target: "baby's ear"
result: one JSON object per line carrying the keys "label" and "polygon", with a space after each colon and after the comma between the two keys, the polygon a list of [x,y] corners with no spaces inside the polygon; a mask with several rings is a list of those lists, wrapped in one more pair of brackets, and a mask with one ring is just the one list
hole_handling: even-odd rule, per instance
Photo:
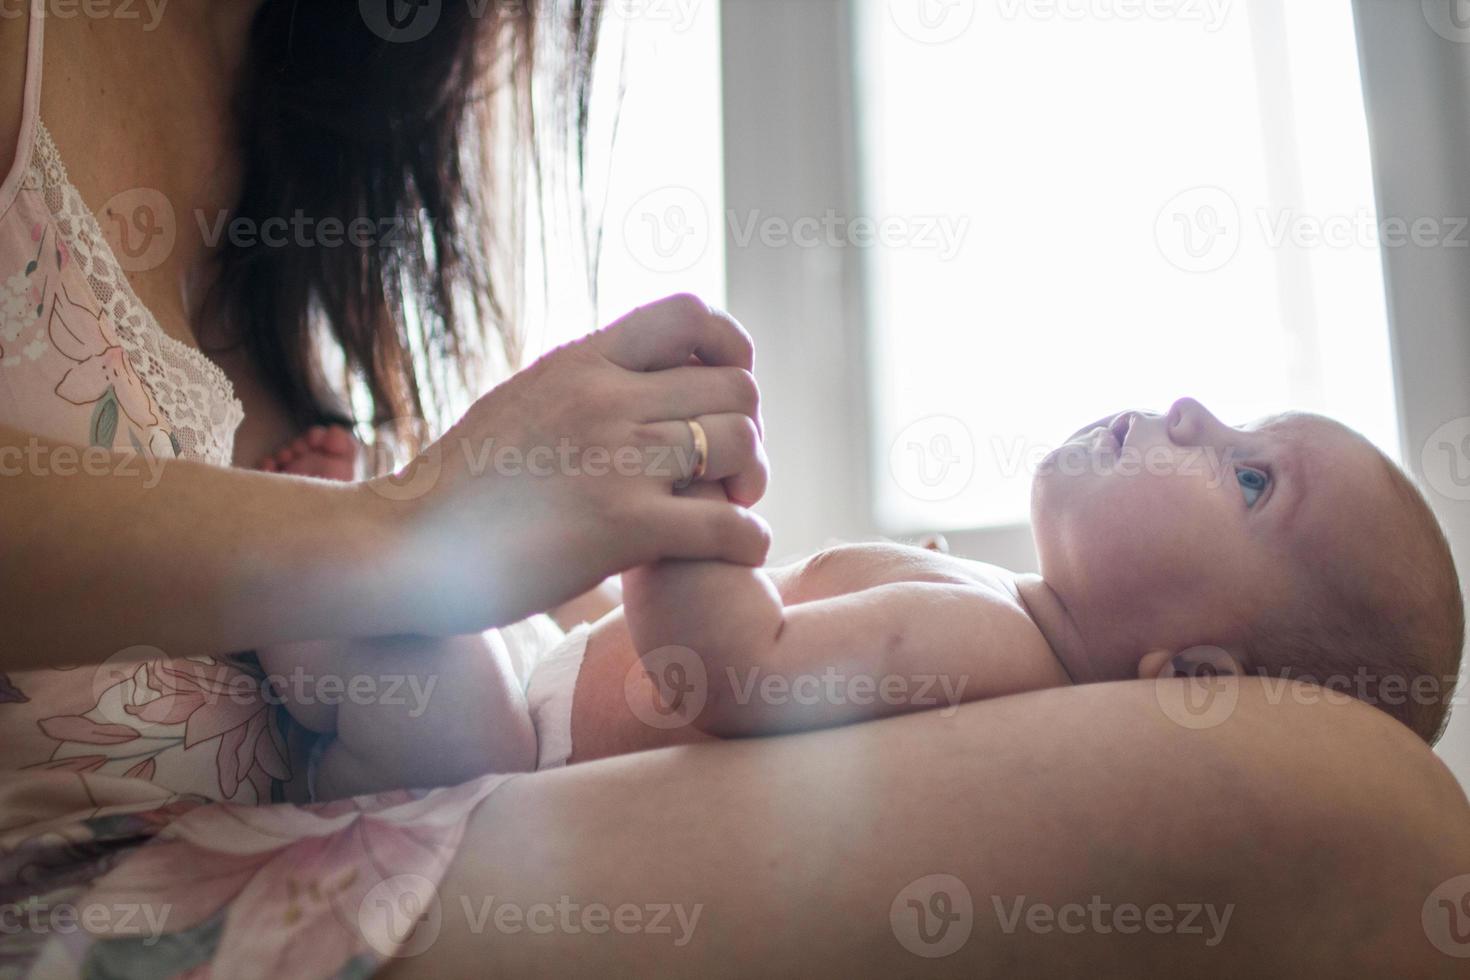
{"label": "baby's ear", "polygon": [[1189,648],[1177,653],[1166,650],[1152,651],[1141,658],[1138,667],[1139,679],[1150,680],[1165,677],[1187,676],[1191,677],[1214,676],[1241,676],[1245,675],[1244,658],[1222,647],[1203,645]]}

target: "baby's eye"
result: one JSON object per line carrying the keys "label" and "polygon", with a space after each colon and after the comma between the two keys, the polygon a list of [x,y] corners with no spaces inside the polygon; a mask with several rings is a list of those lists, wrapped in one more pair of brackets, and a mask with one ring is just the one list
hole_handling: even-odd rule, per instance
{"label": "baby's eye", "polygon": [[1253,506],[1264,492],[1268,484],[1268,478],[1266,474],[1259,470],[1243,467],[1237,467],[1237,480],[1245,496],[1247,507]]}

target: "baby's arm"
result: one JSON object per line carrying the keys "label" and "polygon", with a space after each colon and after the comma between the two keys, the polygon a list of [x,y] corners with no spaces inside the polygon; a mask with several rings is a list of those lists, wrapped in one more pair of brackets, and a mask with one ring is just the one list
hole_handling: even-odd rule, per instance
{"label": "baby's arm", "polygon": [[976,585],[928,582],[891,583],[785,607],[772,579],[762,570],[715,562],[663,562],[625,573],[625,612],[633,640],[647,667],[656,675],[668,646],[692,649],[704,664],[707,693],[705,708],[693,721],[701,730],[723,737],[748,736],[826,727],[1065,684],[1067,677],[1029,617],[1013,604]]}

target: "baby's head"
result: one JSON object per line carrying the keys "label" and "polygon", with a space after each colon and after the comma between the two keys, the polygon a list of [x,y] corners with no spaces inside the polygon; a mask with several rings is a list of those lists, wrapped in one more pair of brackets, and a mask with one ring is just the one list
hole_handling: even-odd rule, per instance
{"label": "baby's head", "polygon": [[1246,672],[1330,682],[1385,709],[1432,744],[1443,727],[1461,654],[1464,626],[1459,580],[1443,533],[1421,494],[1396,466],[1358,434],[1324,417],[1290,413],[1237,429],[1223,424],[1192,399],[1183,399],[1164,416],[1132,411],[1088,427],[1047,458],[1032,486],[1033,525],[1043,577],[1068,609],[1086,642],[1086,655],[1098,678],[1153,677],[1175,665],[1175,655],[1199,645],[1224,648]]}

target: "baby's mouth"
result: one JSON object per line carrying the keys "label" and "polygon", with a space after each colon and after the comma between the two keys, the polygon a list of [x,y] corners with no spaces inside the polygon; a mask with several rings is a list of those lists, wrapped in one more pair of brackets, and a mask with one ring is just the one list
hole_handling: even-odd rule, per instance
{"label": "baby's mouth", "polygon": [[1076,442],[1086,437],[1090,439],[1096,432],[1100,428],[1110,428],[1114,416],[1107,416],[1081,428],[1074,433],[1067,441],[1069,443]]}

